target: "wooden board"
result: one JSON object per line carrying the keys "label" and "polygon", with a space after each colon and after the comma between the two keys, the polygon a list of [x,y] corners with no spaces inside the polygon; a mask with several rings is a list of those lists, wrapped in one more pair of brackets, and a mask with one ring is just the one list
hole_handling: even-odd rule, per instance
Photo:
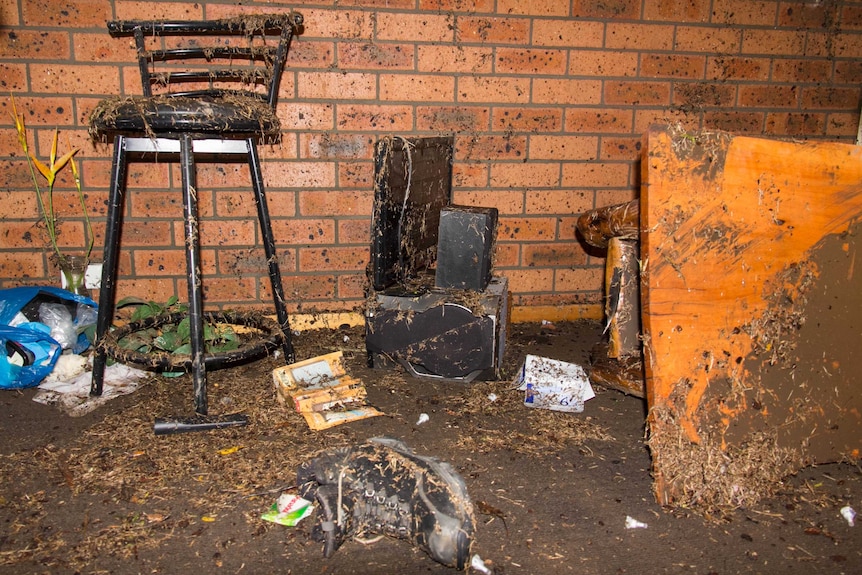
{"label": "wooden board", "polygon": [[754,501],[774,481],[804,465],[859,457],[862,446],[862,294],[862,258],[859,252],[862,215],[862,147],[830,143],[797,143],[713,133],[688,134],[672,127],[652,128],[644,137],[641,203],[641,298],[649,430],[657,499],[664,504],[736,506]]}

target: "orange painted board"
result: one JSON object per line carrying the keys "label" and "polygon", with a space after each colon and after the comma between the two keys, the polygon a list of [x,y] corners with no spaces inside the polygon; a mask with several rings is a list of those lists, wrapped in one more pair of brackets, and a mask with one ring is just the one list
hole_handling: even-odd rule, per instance
{"label": "orange painted board", "polygon": [[858,457],[862,444],[862,309],[862,256],[859,252],[862,223],[862,147],[833,143],[803,143],[737,136],[719,132],[689,134],[673,127],[654,127],[644,136],[641,201],[641,307],[650,437],[658,500],[671,504],[681,496],[672,462],[658,453],[664,435],[730,453],[757,434],[767,434],[800,465]]}

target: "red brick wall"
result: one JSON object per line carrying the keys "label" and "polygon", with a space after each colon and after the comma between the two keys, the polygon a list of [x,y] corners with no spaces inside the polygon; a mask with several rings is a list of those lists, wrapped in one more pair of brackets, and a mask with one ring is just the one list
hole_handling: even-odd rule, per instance
{"label": "red brick wall", "polygon": [[[760,0],[337,0],[310,2],[145,2],[114,0],[0,0],[0,91],[14,93],[45,157],[55,125],[77,146],[90,210],[94,216],[97,249],[101,248],[111,151],[90,143],[85,129],[89,112],[102,96],[137,92],[139,86],[128,41],[109,38],[104,21],[114,18],[206,18],[298,8],[305,16],[305,32],[294,42],[278,108],[285,127],[282,146],[262,149],[276,241],[293,310],[349,310],[361,303],[368,255],[373,145],[383,135],[456,135],[455,198],[458,203],[498,207],[501,214],[496,264],[498,272],[509,277],[516,306],[595,306],[601,296],[602,254],[588,251],[577,240],[573,226],[580,212],[629,199],[636,193],[640,136],[651,123],[680,123],[689,128],[721,129],[746,134],[853,142],[857,130],[862,79],[862,2],[834,0],[807,2]],[[200,165],[199,184],[207,306],[269,306],[268,280],[245,169],[240,165]],[[120,274],[120,294],[163,300],[175,292],[186,299],[177,166],[135,163],[130,170]],[[28,184],[4,95],[0,100],[0,287],[55,280],[33,195]],[[67,180],[61,184],[62,244],[80,246],[84,227],[73,206],[74,196]]]}

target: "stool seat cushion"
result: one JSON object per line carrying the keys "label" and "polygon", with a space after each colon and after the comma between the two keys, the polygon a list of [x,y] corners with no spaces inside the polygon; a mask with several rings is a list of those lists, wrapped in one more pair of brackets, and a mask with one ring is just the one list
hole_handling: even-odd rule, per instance
{"label": "stool seat cushion", "polygon": [[92,113],[90,120],[90,135],[97,139],[105,140],[109,134],[119,133],[151,137],[190,133],[203,136],[226,137],[247,137],[256,135],[268,139],[277,139],[280,131],[280,125],[277,115],[269,104],[255,96],[236,92],[219,92],[221,93],[190,96],[177,96],[163,95],[148,97],[138,96],[114,97],[103,100]]}

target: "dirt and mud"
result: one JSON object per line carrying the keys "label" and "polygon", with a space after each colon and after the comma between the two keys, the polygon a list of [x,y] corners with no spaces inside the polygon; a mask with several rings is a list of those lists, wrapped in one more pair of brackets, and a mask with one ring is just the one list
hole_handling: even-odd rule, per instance
{"label": "dirt and mud", "polygon": [[[744,509],[729,509],[708,515],[697,509],[664,509],[654,500],[646,440],[644,400],[599,387],[582,414],[568,414],[526,408],[509,381],[528,353],[585,365],[602,329],[592,321],[552,325],[514,324],[510,329],[503,377],[499,381],[464,384],[416,380],[397,370],[372,370],[366,366],[362,328],[310,331],[295,336],[299,360],[342,349],[349,373],[366,383],[369,402],[386,414],[314,433],[299,416],[276,403],[271,370],[284,364],[276,357],[209,373],[210,413],[245,413],[251,420],[246,427],[172,435],[153,435],[154,417],[188,415],[193,406],[190,378],[153,378],[133,394],[113,400],[86,416],[71,419],[56,408],[33,403],[34,389],[0,393],[0,574],[109,574],[165,573],[296,574],[456,573],[405,542],[389,538],[370,545],[347,541],[329,560],[322,557],[320,544],[309,539],[310,519],[291,529],[259,518],[282,492],[293,490],[297,466],[322,449],[353,444],[381,434],[401,439],[418,453],[450,462],[463,477],[477,513],[474,550],[497,575],[663,573],[707,574],[766,573],[862,573],[862,526],[851,527],[839,512],[846,505],[862,511],[862,470],[852,462],[808,468],[782,482],[777,495]],[[644,528],[626,529],[627,515],[648,525]],[[430,415],[427,423],[417,424],[421,412]]]}

